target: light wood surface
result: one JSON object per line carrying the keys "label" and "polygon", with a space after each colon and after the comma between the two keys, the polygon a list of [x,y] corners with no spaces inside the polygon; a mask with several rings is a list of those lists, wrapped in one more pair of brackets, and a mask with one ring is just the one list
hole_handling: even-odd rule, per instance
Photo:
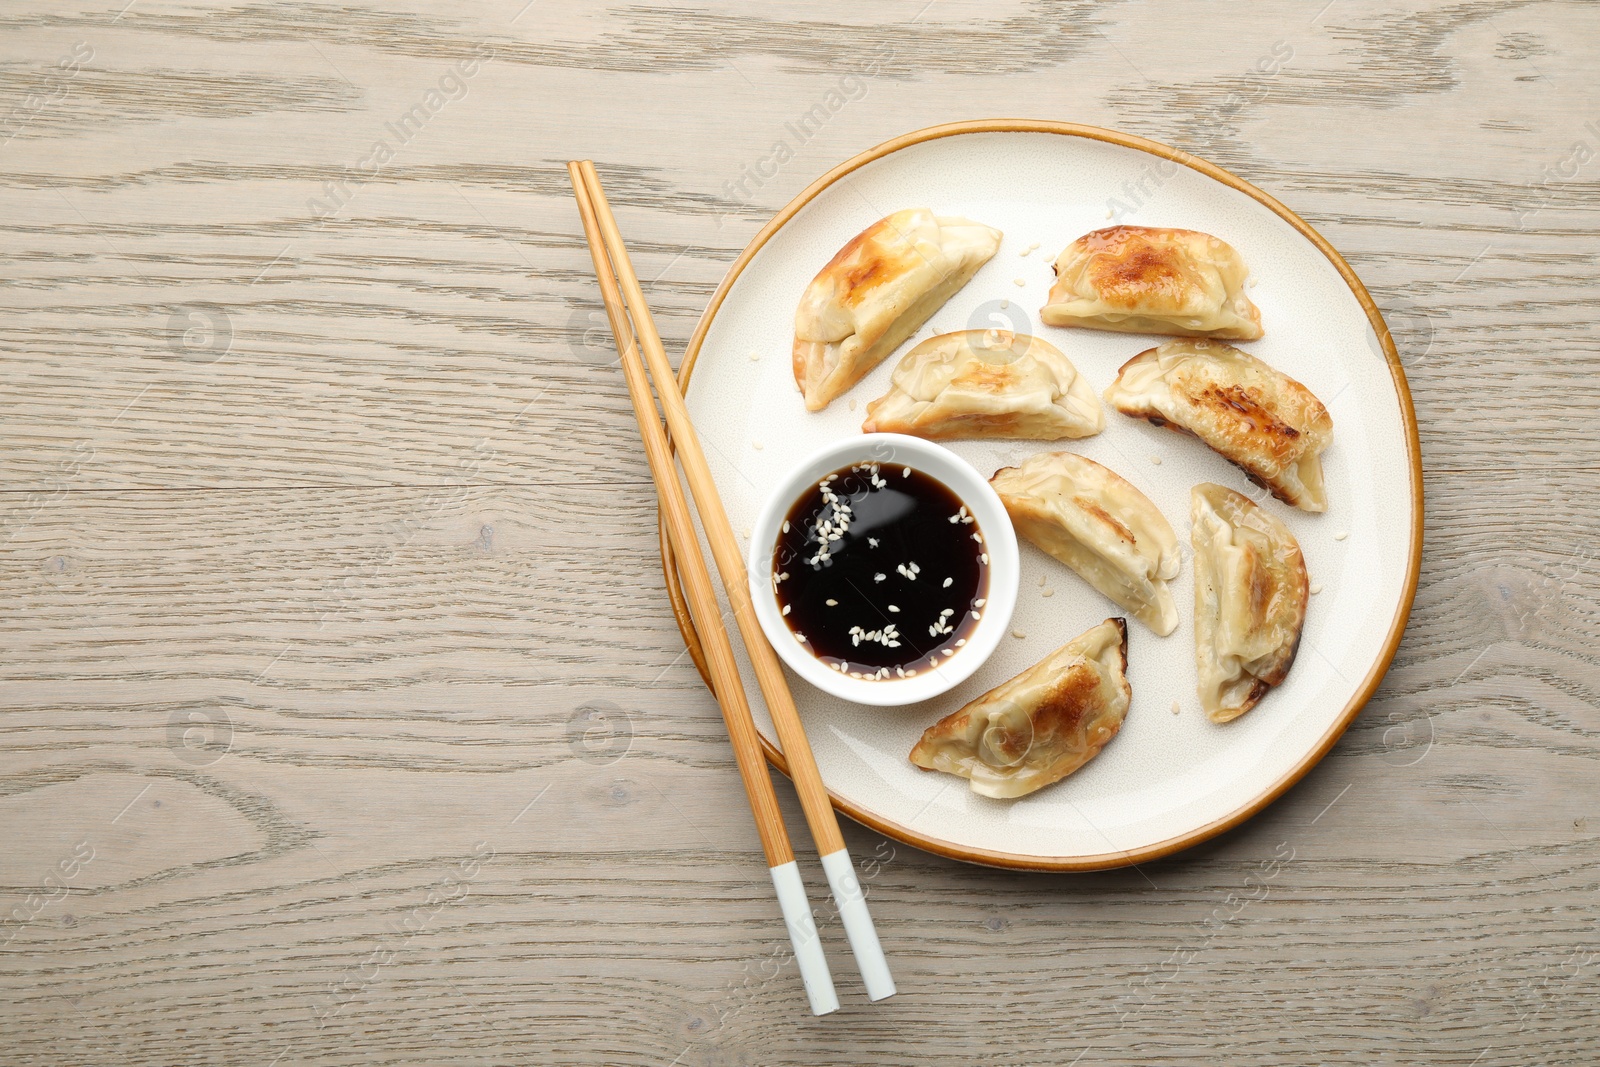
{"label": "light wood surface", "polygon": [[[1600,1056],[1596,771],[1600,742],[1599,100],[1600,13],[1589,3],[1044,3],[596,5],[517,0],[482,5],[18,3],[0,10],[1,425],[0,654],[0,1061],[9,1064],[1244,1064],[1592,1065]],[[965,867],[844,826],[902,992],[869,1006],[850,967],[836,967],[844,1009],[819,1020],[806,1011],[721,720],[680,644],[661,587],[651,487],[561,161],[595,158],[674,359],[722,272],[763,220],[830,165],[886,138],[939,121],[998,115],[1077,120],[1162,139],[1238,172],[1305,216],[1344,253],[1391,317],[1415,392],[1427,480],[1427,544],[1417,604],[1390,678],[1326,761],[1261,816],[1214,842],[1136,870],[1051,877]],[[397,146],[374,178],[350,181],[381,136]],[[837,920],[818,916],[833,958],[847,958]],[[1293,54],[1268,75],[1255,66],[1283,42]],[[422,105],[406,144],[388,130]]]}

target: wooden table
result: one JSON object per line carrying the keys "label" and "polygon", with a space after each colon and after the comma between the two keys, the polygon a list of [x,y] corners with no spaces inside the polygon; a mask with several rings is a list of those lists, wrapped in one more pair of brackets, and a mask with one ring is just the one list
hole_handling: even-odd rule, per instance
{"label": "wooden table", "polygon": [[[19,0],[2,13],[4,299],[0,810],[0,1060],[7,1064],[1240,1064],[1594,1064],[1600,1056],[1595,803],[1600,740],[1600,355],[1596,355],[1600,28],[1593,3],[1223,4],[933,3],[594,7],[556,0],[250,5]],[[998,115],[1076,120],[1161,138],[1232,169],[1301,212],[1348,257],[1391,318],[1416,395],[1427,475],[1427,548],[1411,626],[1380,694],[1321,766],[1257,819],[1207,845],[1141,869],[1071,877],[1005,873],[945,861],[847,826],[902,993],[869,1006],[835,926],[824,925],[846,1007],[824,1020],[806,1014],[719,717],[682,647],[662,590],[650,487],[561,163],[596,158],[671,348],[679,350],[724,269],[765,218],[829,166],[892,135],[945,120]],[[1292,854],[1263,894],[1244,879]]]}

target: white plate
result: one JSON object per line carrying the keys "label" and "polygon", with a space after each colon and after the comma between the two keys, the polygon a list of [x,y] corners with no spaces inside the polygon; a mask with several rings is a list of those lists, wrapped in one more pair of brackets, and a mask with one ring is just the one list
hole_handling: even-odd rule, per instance
{"label": "white plate", "polygon": [[[1096,759],[1061,783],[1011,802],[974,796],[963,779],[917,769],[906,756],[926,727],[1108,616],[1127,614],[1044,553],[1024,544],[1021,589],[1010,636],[977,675],[939,699],[900,708],[863,707],[828,696],[791,674],[792,687],[824,778],[840,810],[905,842],[968,861],[1035,869],[1095,869],[1169,854],[1244,820],[1290,786],[1331,747],[1379,681],[1395,651],[1414,592],[1420,552],[1421,482],[1413,413],[1397,359],[1376,309],[1348,266],[1305,223],[1247,183],[1175,149],[1107,130],[1037,122],[978,122],[924,130],[862,154],[819,180],[765,228],[735,264],[699,325],[685,362],[688,403],[736,532],[748,529],[772,484],[824,443],[859,433],[867,402],[883,394],[900,354],[930,334],[992,324],[1043,337],[1061,349],[1100,392],[1123,362],[1162,338],[1047,327],[1038,323],[1057,252],[1080,234],[1118,222],[1199,229],[1230,242],[1248,263],[1267,336],[1240,346],[1304,383],[1329,407],[1335,441],[1324,457],[1330,505],[1326,515],[1310,515],[1272,500],[1197,440],[1107,411],[1106,431],[1085,441],[948,443],[985,476],[1043,450],[1073,450],[1118,471],[1151,497],[1178,531],[1186,559],[1173,588],[1183,621],[1167,639],[1130,620],[1129,677],[1134,699],[1122,731]],[[892,211],[913,206],[971,218],[1004,231],[999,253],[900,350],[822,413],[806,412],[793,380],[789,357],[795,306],[805,285],[847,240]],[[1298,658],[1287,680],[1243,718],[1217,726],[1198,709],[1192,637],[1192,569],[1188,545],[1189,489],[1211,480],[1247,493],[1287,523],[1301,543],[1314,588]],[[746,663],[742,666],[769,754],[782,767],[776,738]]]}

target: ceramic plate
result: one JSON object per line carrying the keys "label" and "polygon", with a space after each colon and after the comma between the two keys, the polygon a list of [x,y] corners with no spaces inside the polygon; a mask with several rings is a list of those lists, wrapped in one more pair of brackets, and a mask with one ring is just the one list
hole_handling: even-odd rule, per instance
{"label": "ceramic plate", "polygon": [[[1413,411],[1388,332],[1361,283],[1334,250],[1294,214],[1251,185],[1176,149],[1112,131],[1063,124],[992,121],[938,127],[901,137],[843,164],[816,182],[765,227],[735,263],[701,320],[683,364],[687,399],[735,530],[747,530],[771,488],[785,472],[826,442],[859,433],[867,402],[883,394],[899,355],[931,334],[991,325],[1043,337],[1062,350],[1100,392],[1124,362],[1162,338],[1047,327],[1038,322],[1059,250],[1076,237],[1114,222],[1199,229],[1233,244],[1251,269],[1249,295],[1261,310],[1266,337],[1240,346],[1304,383],[1326,404],[1335,422],[1334,442],[1324,457],[1330,504],[1325,515],[1306,514],[1271,499],[1197,440],[1108,411],[1104,433],[1078,442],[950,442],[950,447],[985,476],[1043,450],[1074,450],[1121,473],[1154,500],[1178,533],[1186,555],[1173,589],[1183,622],[1164,639],[1130,619],[1128,675],[1134,697],[1122,731],[1095,760],[1059,784],[1010,802],[979,797],[961,779],[916,768],[906,756],[925,728],[1107,617],[1126,614],[1062,565],[1026,543],[1013,634],[972,678],[939,699],[900,708],[862,707],[825,695],[791,674],[791,684],[825,780],[839,810],[906,843],[971,862],[1032,869],[1097,869],[1165,855],[1236,825],[1286,790],[1330,748],[1377,685],[1395,651],[1414,593],[1421,546],[1421,480]],[[846,241],[893,210],[923,206],[1000,227],[1005,236],[998,254],[899,351],[821,413],[805,411],[789,366],[794,312],[802,289]],[[1192,633],[1192,563],[1188,547],[1189,488],[1207,480],[1245,492],[1289,525],[1302,546],[1314,590],[1297,659],[1288,679],[1248,714],[1228,724],[1211,724],[1198,707]],[[747,664],[742,665],[769,756],[782,768],[782,756]]]}

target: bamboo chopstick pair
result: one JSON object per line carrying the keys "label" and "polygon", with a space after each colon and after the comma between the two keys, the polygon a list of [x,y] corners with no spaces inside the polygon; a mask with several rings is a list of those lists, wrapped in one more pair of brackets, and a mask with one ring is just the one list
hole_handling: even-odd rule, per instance
{"label": "bamboo chopstick pair", "polygon": [[692,618],[704,644],[714,692],[725,721],[812,1011],[819,1016],[837,1010],[838,1001],[776,798],[718,602],[650,386],[652,379],[735,619],[775,727],[843,925],[870,999],[876,1002],[897,991],[782,669],[756,619],[744,562],[650,312],[591,160],[569,162],[568,167],[593,261],[670,540],[681,571]]}

